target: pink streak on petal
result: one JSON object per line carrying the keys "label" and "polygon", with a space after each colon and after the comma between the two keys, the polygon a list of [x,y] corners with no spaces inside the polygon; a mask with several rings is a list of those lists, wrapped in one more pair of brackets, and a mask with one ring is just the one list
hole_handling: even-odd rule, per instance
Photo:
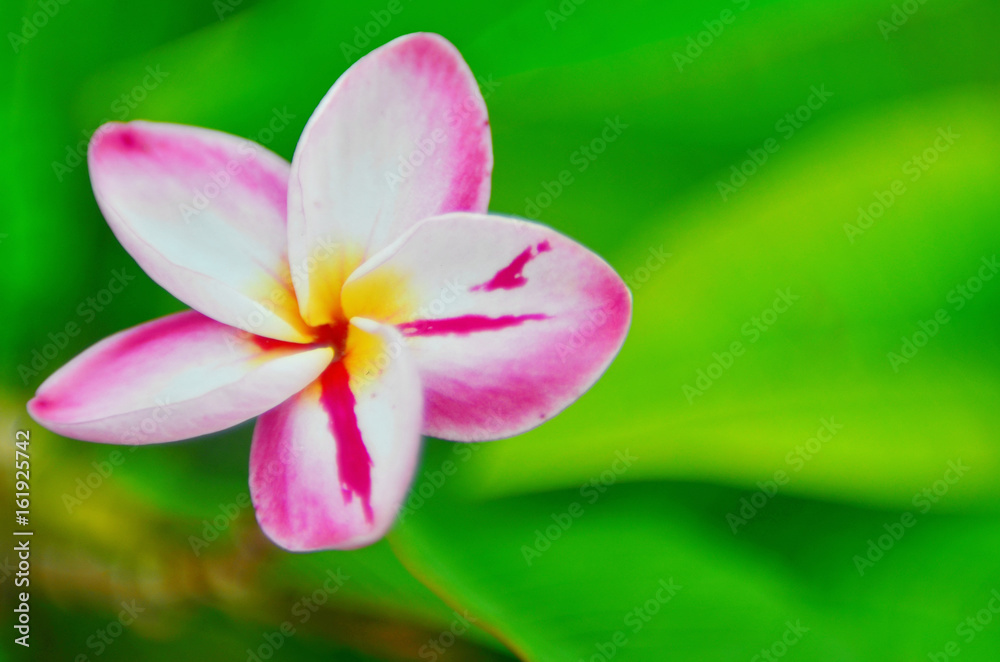
{"label": "pink streak on petal", "polygon": [[[203,318],[199,315],[178,315],[166,318],[157,326],[138,327],[126,337],[122,338],[117,347],[118,352],[125,352],[138,351],[145,345],[149,343],[159,341],[163,335],[180,335],[194,332],[204,325]],[[296,351],[302,350],[306,345],[273,339],[233,329],[233,339],[245,338],[253,342],[262,350],[267,351],[286,349]]]}
{"label": "pink streak on petal", "polygon": [[122,444],[161,443],[216,432],[272,409],[318,378],[333,357],[332,350],[285,342],[281,351],[267,352],[238,331],[191,310],[155,320],[121,332],[94,345],[45,380],[27,409],[54,432],[83,440]]}
{"label": "pink streak on petal", "polygon": [[137,351],[149,343],[160,341],[165,335],[182,335],[192,333],[204,326],[205,320],[200,314],[180,314],[164,318],[156,325],[148,324],[137,327],[129,334],[120,338],[115,351],[122,353]]}
{"label": "pink streak on petal", "polygon": [[122,151],[134,150],[143,152],[148,151],[148,144],[141,140],[136,131],[126,128],[120,130],[116,133],[111,135],[108,140],[111,145],[116,139],[120,144]]}
{"label": "pink streak on petal", "polygon": [[416,320],[400,324],[398,327],[403,334],[409,336],[427,336],[451,334],[458,334],[465,335],[477,332],[498,330],[520,325],[526,321],[548,319],[548,315],[540,314],[528,314],[526,315],[507,315],[495,318],[479,315],[468,315],[450,318],[423,320]]}
{"label": "pink streak on petal", "polygon": [[491,280],[485,283],[472,287],[470,291],[478,291],[480,290],[491,291],[498,289],[512,289],[523,286],[527,282],[522,273],[523,267],[533,258],[533,251],[530,246],[523,251],[506,267],[497,272]]}
{"label": "pink streak on petal", "polygon": [[[194,191],[204,190],[212,176],[225,183],[218,185],[225,190],[231,181],[237,182],[245,189],[261,196],[276,209],[285,209],[287,205],[287,179],[284,173],[277,173],[262,169],[264,156],[256,144],[246,141],[234,149],[190,136],[180,139],[169,130],[141,128],[135,125],[111,123],[99,128],[94,140],[95,147],[99,144],[101,159],[129,159],[127,167],[149,174],[164,173],[187,180]],[[220,207],[227,204],[226,195],[213,200],[213,204]]]}
{"label": "pink streak on petal", "polygon": [[548,240],[544,240],[535,247],[528,247],[523,251],[506,267],[497,272],[491,280],[485,283],[472,287],[470,291],[493,291],[497,289],[509,290],[521,287],[527,283],[527,279],[523,275],[523,269],[530,261],[542,253],[550,251],[551,247]]}
{"label": "pink streak on petal", "polygon": [[370,524],[374,518],[370,502],[371,494],[371,472],[372,462],[361,435],[355,411],[356,401],[349,385],[349,375],[342,361],[335,361],[323,374],[320,379],[322,389],[320,401],[329,416],[330,428],[337,444],[337,461],[341,485],[342,494],[346,503],[350,502],[355,494],[362,500],[366,519]]}
{"label": "pink streak on petal", "polygon": [[[268,500],[268,520],[280,522],[290,522],[292,517],[290,503],[288,498],[296,477],[296,469],[292,463],[279,460],[279,444],[286,432],[290,411],[286,403],[258,418],[254,431],[255,445],[258,437],[264,441],[251,449],[251,492],[256,502],[259,483],[269,487],[265,495]],[[255,455],[259,448],[259,460]]]}
{"label": "pink streak on petal", "polygon": [[287,342],[260,336],[252,335],[251,340],[261,349],[265,351],[281,348],[293,344]]}
{"label": "pink streak on petal", "polygon": [[[446,104],[445,115],[448,119],[448,142],[456,146],[452,158],[453,175],[448,196],[440,207],[441,211],[485,211],[488,198],[490,174],[492,170],[492,152],[489,140],[489,120],[478,88],[466,89],[459,82],[470,75],[454,47],[442,48],[442,38],[431,35],[414,35],[405,48],[395,50],[395,59],[398,67],[413,66],[430,80],[436,81],[435,97],[429,97],[423,102],[431,104],[438,100]],[[482,121],[474,121],[482,115]]]}

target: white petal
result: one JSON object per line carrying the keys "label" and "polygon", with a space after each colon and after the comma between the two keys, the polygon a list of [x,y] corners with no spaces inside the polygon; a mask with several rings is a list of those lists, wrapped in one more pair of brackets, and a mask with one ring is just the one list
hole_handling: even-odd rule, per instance
{"label": "white petal", "polygon": [[480,441],[519,434],[554,416],[590,388],[613,360],[624,340],[631,319],[631,294],[613,269],[598,256],[568,238],[544,226],[504,217],[457,213],[426,220],[413,228],[409,234],[371,259],[353,274],[343,289],[344,312],[395,324],[403,333],[420,371],[426,403],[425,434],[453,440]]}
{"label": "white petal", "polygon": [[279,157],[252,142],[227,134],[189,126],[143,122],[106,124],[98,130],[90,144],[88,159],[92,182],[99,205],[117,238],[150,277],[187,305],[216,320],[258,335],[296,342],[308,342],[311,337],[299,314],[288,266],[286,217],[289,165]]}
{"label": "white petal", "polygon": [[294,280],[304,319],[317,326],[333,317],[340,285],[365,256],[387,245],[418,221],[432,215],[452,211],[487,211],[493,158],[486,107],[471,71],[452,44],[436,34],[412,34],[395,40],[363,57],[336,82],[307,123],[293,157],[289,196],[289,246],[292,265],[305,264],[311,256],[329,254],[329,244],[337,244],[337,259]]}
{"label": "white petal", "polygon": [[140,444],[173,441],[218,431],[252,418],[280,404],[313,381],[333,359],[333,351],[327,347],[311,347],[251,336],[192,311],[161,318],[113,335],[83,352],[47,379],[27,406],[34,419],[57,433],[82,440],[126,444]]}
{"label": "white petal", "polygon": [[419,457],[422,401],[418,374],[396,331],[365,320],[353,320],[352,324],[375,337],[384,360],[379,374],[349,375],[350,362],[338,361],[329,366],[316,383],[291,400],[260,417],[255,428],[250,461],[251,494],[261,528],[273,541],[289,550],[348,549],[369,544],[381,538],[390,527],[407,492]]}

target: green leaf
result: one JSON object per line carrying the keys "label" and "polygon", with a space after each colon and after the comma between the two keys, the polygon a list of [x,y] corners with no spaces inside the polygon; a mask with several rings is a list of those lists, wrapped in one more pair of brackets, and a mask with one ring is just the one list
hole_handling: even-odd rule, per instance
{"label": "green leaf", "polygon": [[[801,500],[778,493],[734,536],[726,515],[736,512],[738,493],[718,487],[659,483],[609,485],[603,492],[568,490],[487,500],[471,499],[458,482],[448,482],[392,533],[392,545],[405,565],[451,604],[462,606],[525,660],[552,662],[604,659],[647,661],[653,659],[747,660],[767,649],[776,659],[791,651],[789,659],[830,660],[875,659],[909,661],[943,649],[964,619],[987,607],[1000,580],[1000,563],[993,551],[1000,540],[995,517],[957,516],[911,509],[910,527],[898,524],[903,514]],[[963,647],[970,660],[991,660],[1000,637],[995,627]],[[447,445],[437,444],[424,466],[432,471],[449,456]],[[865,556],[872,542],[884,546],[860,574],[855,557]]]}
{"label": "green leaf", "polygon": [[[553,421],[514,439],[487,445],[459,478],[480,496],[493,496],[577,486],[608,468],[616,452],[627,449],[640,458],[622,479],[704,478],[749,486],[782,470],[792,474],[791,491],[884,504],[907,504],[915,491],[939,477],[949,460],[961,458],[976,468],[949,501],[949,508],[1000,498],[1000,448],[997,444],[1000,349],[995,339],[1000,307],[1000,283],[989,266],[1000,247],[997,151],[1000,147],[995,98],[970,92],[925,99],[918,109],[894,107],[821,126],[811,126],[786,141],[725,203],[711,181],[681,209],[655,222],[658,229],[635,236],[613,261],[635,291],[634,323],[620,357],[593,390]],[[906,188],[878,220],[852,240],[844,230],[895,181]],[[961,136],[913,181],[912,159],[930,149],[949,126]],[[889,355],[904,355],[904,342],[940,313],[946,317],[929,339],[916,335],[916,354],[901,364]],[[829,443],[810,442],[830,419],[841,428]],[[813,448],[801,463],[791,455],[807,444]],[[981,291],[964,295],[956,288],[970,281]],[[660,248],[673,254],[664,262],[655,256]],[[581,340],[567,337],[564,352]],[[975,282],[981,269],[990,280]]]}

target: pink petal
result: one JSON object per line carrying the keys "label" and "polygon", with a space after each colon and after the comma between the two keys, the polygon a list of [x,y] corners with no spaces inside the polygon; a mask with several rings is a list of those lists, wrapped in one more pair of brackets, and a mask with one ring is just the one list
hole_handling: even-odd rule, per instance
{"label": "pink petal", "polygon": [[344,360],[333,363],[313,385],[289,401],[260,417],[254,432],[250,465],[250,488],[259,523],[266,534],[278,544],[292,551],[357,548],[381,538],[391,525],[410,484],[419,454],[423,403],[416,369],[395,329],[356,318],[351,324],[377,337],[381,351],[371,365],[385,366],[367,375],[349,375]]}
{"label": "pink petal", "polygon": [[27,406],[34,420],[59,434],[89,441],[125,444],[141,444],[173,441],[219,431],[244,421],[278,405],[312,382],[334,358],[329,347],[309,347],[247,335],[192,311],[163,317],[111,336],[89,348],[47,379]]}
{"label": "pink petal", "polygon": [[[601,258],[571,240],[544,226],[509,218],[462,213],[431,218],[413,228],[410,233],[368,261],[352,275],[343,288],[343,308],[348,315],[368,316],[396,325],[404,335],[420,371],[426,404],[424,434],[460,441],[479,441],[509,436],[526,431],[561,411],[594,384],[616,355],[627,333],[631,315],[631,296],[625,284]],[[385,282],[398,283],[394,297],[377,296]]]}
{"label": "pink petal", "polygon": [[299,315],[288,264],[286,218],[289,165],[279,157],[251,141],[205,129],[169,124],[135,122],[106,124],[98,130],[90,144],[88,158],[92,182],[99,205],[118,240],[153,279],[187,305],[223,323],[264,336],[296,342],[307,342],[312,339]]}
{"label": "pink petal", "polygon": [[289,249],[293,264],[327,251],[322,242],[340,242],[340,259],[327,270],[315,271],[295,282],[304,319],[315,325],[328,322],[333,313],[328,303],[335,299],[341,283],[366,256],[386,246],[419,220],[448,211],[487,211],[493,156],[486,108],[474,77],[454,46],[438,35],[420,33],[400,37],[362,58],[335,83],[307,123],[293,158],[289,194]]}

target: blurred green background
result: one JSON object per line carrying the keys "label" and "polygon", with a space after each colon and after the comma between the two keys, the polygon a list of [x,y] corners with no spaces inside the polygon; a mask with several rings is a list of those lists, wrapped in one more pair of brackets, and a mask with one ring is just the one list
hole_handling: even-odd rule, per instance
{"label": "blurred green background", "polygon": [[[994,278],[1000,239],[1000,6],[993,0],[800,0],[387,2],[6,0],[2,5],[0,235],[5,321],[0,326],[3,494],[12,493],[14,428],[32,430],[32,649],[13,646],[11,544],[0,555],[4,660],[529,660],[546,662],[696,660],[997,660],[1000,648],[1000,539],[1000,279]],[[621,355],[597,386],[556,420],[516,439],[471,447],[431,440],[404,517],[387,540],[363,551],[292,555],[262,537],[245,502],[250,425],[194,442],[131,449],[77,442],[51,435],[27,418],[23,405],[41,381],[85,347],[118,330],[182,308],[138,269],[100,217],[82,160],[88,135],[105,120],[149,119],[208,126],[260,141],[287,159],[317,101],[353,60],[395,36],[416,31],[440,32],[457,45],[478,77],[491,115],[496,162],[491,210],[540,219],[599,252],[627,279],[635,295],[634,325]],[[136,278],[109,302],[102,294],[117,269]],[[68,322],[82,330],[59,344]]]}

